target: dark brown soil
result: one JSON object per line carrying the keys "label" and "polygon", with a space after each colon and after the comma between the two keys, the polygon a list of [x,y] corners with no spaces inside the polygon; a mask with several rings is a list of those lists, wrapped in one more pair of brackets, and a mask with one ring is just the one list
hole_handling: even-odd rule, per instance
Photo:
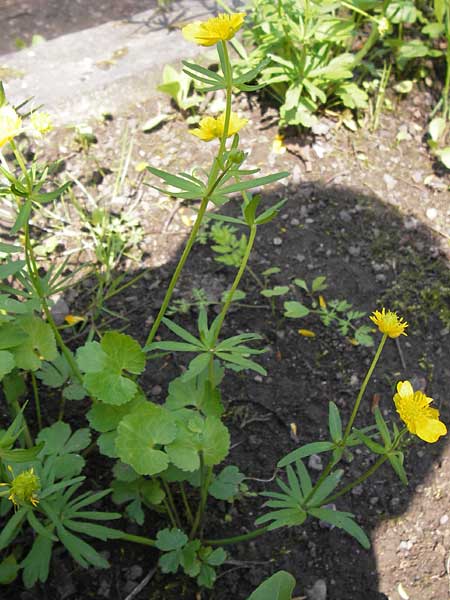
{"label": "dark brown soil", "polygon": [[[286,155],[271,154],[269,146],[276,133],[273,112],[262,114],[255,99],[240,98],[237,106],[251,119],[243,134],[243,147],[250,150],[249,164],[261,167],[264,173],[287,169],[291,174],[284,184],[264,192],[263,206],[288,198],[277,220],[260,228],[250,267],[258,274],[271,265],[282,268],[272,283],[291,286],[291,297],[302,298],[291,279],[326,275],[329,286],[323,296],[350,300],[357,309],[371,311],[384,305],[395,309],[410,322],[408,337],[388,344],[366,394],[359,423],[371,422],[371,402],[376,394],[387,416],[393,416],[392,394],[396,381],[409,378],[425,386],[448,424],[450,420],[448,396],[450,304],[448,177],[431,162],[422,138],[431,99],[424,94],[394,100],[395,112],[384,114],[378,131],[369,134],[368,124],[353,135],[335,121],[323,119],[323,133],[288,137]],[[403,600],[443,600],[449,597],[450,513],[449,447],[445,440],[431,446],[415,439],[408,452],[405,465],[411,483],[406,489],[388,467],[382,468],[366,485],[338,502],[338,508],[352,511],[373,540],[371,552],[364,551],[348,536],[308,520],[305,527],[279,531],[240,546],[229,546],[229,561],[222,569],[214,591],[200,592],[183,577],[167,577],[156,572],[136,600],[245,599],[262,580],[280,568],[291,572],[297,579],[296,596],[314,598],[310,590],[320,578],[327,583],[327,600]],[[260,358],[269,376],[228,373],[222,390],[233,447],[226,462],[236,464],[246,475],[251,493],[271,489],[270,480],[280,457],[302,444],[325,437],[328,401],[335,401],[347,417],[374,351],[355,345],[332,328],[326,328],[312,318],[296,322],[283,318],[282,303],[278,301],[274,315],[249,275],[240,287],[247,292],[246,305],[230,312],[223,335],[246,331],[260,332],[269,351]],[[193,208],[166,200],[143,183],[134,168],[141,160],[168,170],[192,168],[192,156],[198,166],[207,165],[215,148],[191,137],[182,118],[172,121],[148,136],[139,131],[141,123],[155,113],[154,106],[136,107],[109,122],[93,125],[99,142],[83,157],[67,131],[57,131],[43,147],[46,156],[64,158],[67,171],[81,180],[95,197],[111,198],[121,136],[127,125],[134,139],[131,167],[124,189],[112,209],[118,212],[131,206],[144,232],[139,261],[125,259],[120,268],[130,276],[150,268],[142,280],[107,305],[127,319],[111,321],[107,327],[123,327],[143,344],[187,234]],[[17,584],[0,593],[1,599],[69,600],[104,597],[123,600],[156,565],[156,552],[129,544],[113,543],[103,546],[113,565],[109,571],[83,571],[62,550],[56,554],[48,584],[27,592]],[[178,286],[176,298],[190,297],[192,287],[202,287],[215,298],[231,284],[235,271],[216,262],[209,246],[196,245]],[[248,494],[232,504],[213,503],[206,526],[209,537],[234,535],[251,530],[261,511],[262,499]],[[140,382],[153,400],[163,400],[169,380],[181,372],[182,360],[174,358],[158,364],[151,361]],[[57,205],[53,209],[72,223],[62,230],[49,228],[48,236],[57,236],[62,248],[72,251],[78,243],[84,260],[92,260],[92,250],[78,231],[73,209]],[[108,461],[94,454],[91,481],[93,488],[109,485]],[[86,282],[66,298],[72,311],[82,310],[90,284]],[[374,460],[363,452],[345,466],[349,477],[355,477]],[[129,532],[154,535],[157,523],[149,513],[143,532],[124,522]],[[79,404],[68,405],[68,418],[78,425],[86,425]],[[196,312],[175,318],[189,328]],[[299,327],[315,330],[315,339],[299,336]],[[396,142],[399,127],[406,127],[408,141]],[[228,214],[238,214],[236,200],[222,210]],[[291,423],[296,423],[299,442],[293,440]]]}

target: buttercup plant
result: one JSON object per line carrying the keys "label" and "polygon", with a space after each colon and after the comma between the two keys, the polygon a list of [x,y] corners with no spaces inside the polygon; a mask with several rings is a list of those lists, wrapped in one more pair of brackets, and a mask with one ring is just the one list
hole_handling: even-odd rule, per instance
{"label": "buttercup plant", "polygon": [[[256,520],[256,530],[215,540],[207,535],[209,498],[230,501],[237,496],[245,477],[234,464],[216,469],[227,457],[230,449],[230,432],[226,427],[220,385],[227,371],[252,371],[265,376],[266,370],[255,360],[265,350],[251,345],[262,337],[250,332],[223,338],[222,329],[229,309],[247,267],[259,227],[275,218],[284,201],[262,208],[262,197],[250,191],[285,178],[285,172],[253,177],[258,170],[242,168],[247,156],[239,147],[239,131],[246,123],[232,113],[232,89],[248,90],[262,65],[235,78],[228,54],[228,44],[243,22],[243,13],[218,17],[183,28],[184,36],[201,45],[216,45],[221,70],[216,72],[191,62],[184,62],[185,71],[208,91],[225,89],[226,109],[219,119],[205,118],[193,133],[203,141],[218,141],[217,153],[207,173],[197,168],[176,175],[148,166],[148,172],[164,181],[162,191],[173,197],[200,202],[197,217],[143,348],[130,336],[114,330],[93,335],[73,354],[68,348],[51,314],[51,288],[39,272],[30,238],[29,218],[36,204],[63,194],[67,186],[43,193],[46,171],[39,173],[35,164],[28,168],[14,138],[20,130],[19,116],[9,111],[0,134],[14,154],[17,165],[10,168],[3,159],[1,173],[7,182],[0,193],[15,198],[18,214],[11,234],[22,233],[23,247],[3,244],[0,250],[8,255],[23,252],[25,261],[10,261],[5,276],[16,276],[24,288],[23,303],[16,303],[11,285],[0,316],[0,338],[4,341],[0,355],[0,372],[14,418],[10,427],[0,433],[0,492],[3,514],[11,513],[0,535],[0,552],[10,546],[24,528],[34,529],[33,544],[23,560],[15,565],[15,575],[21,570],[27,588],[48,577],[53,546],[61,542],[79,565],[106,568],[109,563],[83,538],[87,535],[101,540],[118,539],[159,549],[159,565],[164,574],[182,570],[202,587],[213,588],[217,569],[226,559],[225,546],[250,540],[277,528],[299,526],[309,517],[325,521],[349,533],[366,549],[371,543],[352,513],[331,509],[330,504],[371,476],[387,460],[404,483],[403,453],[408,431],[431,443],[447,433],[436,409],[429,408],[430,398],[401,381],[393,401],[406,427],[387,424],[379,409],[375,409],[375,425],[361,429],[354,426],[367,387],[387,340],[405,334],[407,323],[389,310],[375,311],[371,320],[383,334],[345,426],[336,403],[329,402],[328,437],[302,446],[278,461],[277,491],[263,491],[267,512]],[[240,222],[248,228],[245,246],[233,283],[225,295],[218,315],[211,322],[205,305],[199,308],[196,335],[166,317],[176,283],[194,244],[210,202],[220,208],[236,194],[240,195]],[[42,428],[37,374],[45,386],[59,376],[60,386],[72,388],[67,398],[90,398],[91,404],[86,416],[90,427],[74,431],[62,418],[49,427]],[[137,378],[160,353],[187,353],[193,356],[184,373],[170,382],[164,403],[149,401]],[[80,452],[90,447],[92,430],[98,433],[97,443],[100,454],[116,460],[110,489],[77,493],[85,479],[82,472],[89,454]],[[111,492],[113,501],[137,524],[144,526],[146,509],[157,510],[159,530],[152,528],[153,537],[132,534],[100,524],[121,517],[121,513],[86,510]],[[378,459],[359,477],[340,486],[345,471],[338,467],[349,448],[365,445]],[[34,439],[26,422],[26,406],[19,406],[22,373],[30,373],[39,431]],[[315,482],[302,460],[317,453],[328,453],[329,462]],[[176,337],[175,341],[156,338],[162,324]]]}

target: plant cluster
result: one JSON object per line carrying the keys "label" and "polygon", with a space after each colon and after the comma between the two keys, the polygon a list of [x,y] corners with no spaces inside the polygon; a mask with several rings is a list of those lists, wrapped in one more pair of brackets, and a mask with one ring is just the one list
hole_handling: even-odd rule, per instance
{"label": "plant cluster", "polygon": [[[264,207],[261,196],[251,191],[284,178],[287,172],[263,175],[245,167],[246,154],[239,147],[239,130],[246,122],[231,111],[233,89],[247,89],[266,63],[236,75],[229,58],[228,45],[243,22],[244,14],[233,14],[189,25],[184,32],[189,40],[216,47],[221,68],[219,73],[191,62],[184,62],[185,73],[211,90],[226,90],[226,107],[222,117],[204,116],[193,133],[203,141],[217,143],[217,151],[208,172],[197,168],[177,175],[148,166],[148,172],[162,181],[158,189],[172,197],[199,202],[196,220],[144,345],[123,332],[92,328],[85,343],[70,351],[51,313],[53,287],[64,283],[64,275],[57,269],[43,276],[34,252],[29,218],[42,203],[66,192],[67,185],[51,192],[46,170],[40,172],[34,163],[28,165],[15,140],[25,126],[16,109],[8,104],[1,87],[0,104],[0,149],[7,148],[11,155],[1,155],[1,196],[14,200],[17,218],[10,233],[15,242],[2,242],[0,249],[3,255],[0,321],[0,377],[12,424],[0,432],[0,513],[4,522],[0,537],[0,584],[11,583],[20,573],[27,588],[48,579],[53,549],[60,543],[81,567],[107,568],[107,561],[85,537],[106,541],[116,539],[159,549],[159,567],[164,574],[182,571],[204,588],[213,587],[218,567],[228,559],[224,546],[253,539],[278,528],[300,526],[309,518],[322,520],[350,534],[366,549],[371,543],[353,514],[332,508],[330,504],[371,476],[383,463],[390,463],[404,484],[403,452],[410,432],[431,444],[447,433],[437,410],[429,406],[432,400],[405,381],[399,383],[393,401],[404,426],[386,422],[379,408],[374,410],[375,424],[366,428],[354,426],[366,388],[388,339],[404,335],[407,324],[392,311],[375,311],[371,318],[382,336],[345,426],[336,403],[329,402],[328,434],[322,439],[303,445],[279,460],[276,490],[263,491],[266,512],[257,519],[255,531],[214,540],[208,536],[208,514],[215,500],[232,501],[243,488],[245,477],[236,465],[224,464],[230,449],[230,432],[226,423],[220,383],[228,372],[267,374],[257,358],[266,350],[258,346],[262,336],[249,332],[224,337],[223,324],[246,268],[259,229],[276,217],[282,203]],[[195,331],[181,326],[166,316],[177,281],[193,246],[210,202],[219,208],[229,201],[237,201],[241,209],[240,223],[246,228],[245,246],[232,285],[224,297],[219,314],[212,320],[205,306],[199,310]],[[138,378],[161,354],[178,353],[192,357],[183,373],[169,383],[166,397],[162,404],[149,400]],[[110,488],[93,490],[82,472],[93,449],[114,461]],[[365,446],[378,457],[356,480],[344,480],[343,457],[354,446]],[[74,401],[88,398],[87,427],[73,431],[65,419],[65,400]],[[41,395],[55,398],[55,389],[62,392],[58,420],[44,428],[41,416]],[[292,592],[292,578],[279,573],[251,596],[253,600],[270,597],[271,590],[282,585]],[[319,452],[328,455],[328,464],[315,481],[303,460]],[[124,515],[142,527],[141,536],[111,526],[110,522]],[[103,511],[96,504],[110,494],[122,512]],[[37,420],[31,427],[31,403],[23,402],[30,381]],[[158,516],[150,526],[145,519],[148,509]],[[312,292],[323,290],[324,280],[312,283]],[[339,318],[349,307],[331,306]],[[17,543],[24,532],[26,543]]]}

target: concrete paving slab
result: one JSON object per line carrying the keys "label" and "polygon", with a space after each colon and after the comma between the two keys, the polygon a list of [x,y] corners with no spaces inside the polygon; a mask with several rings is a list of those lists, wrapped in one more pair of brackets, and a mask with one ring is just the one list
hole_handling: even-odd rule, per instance
{"label": "concrete paving slab", "polygon": [[[62,36],[16,53],[0,56],[0,79],[3,79],[7,96],[10,102],[16,105],[33,95],[35,106],[44,105],[46,110],[51,113],[56,124],[78,123],[91,117],[97,117],[106,112],[116,114],[133,104],[146,101],[155,96],[155,87],[160,82],[162,70],[165,64],[177,64],[182,59],[193,58],[205,50],[185,40],[180,30],[182,24],[197,19],[205,19],[217,12],[216,3],[212,0],[182,0],[172,4],[168,12],[162,12],[156,7],[138,14],[126,21],[114,21],[92,28]],[[236,0],[235,7],[242,3]]]}

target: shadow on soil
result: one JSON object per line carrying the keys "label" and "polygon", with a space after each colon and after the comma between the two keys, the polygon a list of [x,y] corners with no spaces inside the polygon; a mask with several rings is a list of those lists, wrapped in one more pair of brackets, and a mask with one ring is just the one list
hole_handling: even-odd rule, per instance
{"label": "shadow on soil", "polygon": [[[276,220],[260,228],[250,265],[257,275],[272,265],[282,270],[271,279],[272,285],[289,285],[296,276],[310,281],[319,274],[327,277],[328,287],[323,293],[328,303],[332,298],[347,299],[358,310],[371,311],[383,305],[398,310],[409,322],[408,337],[401,337],[400,346],[390,339],[369,386],[357,425],[373,423],[370,408],[373,397],[378,394],[381,408],[393,417],[392,396],[396,381],[407,378],[425,386],[448,424],[450,417],[448,404],[443,404],[449,373],[448,357],[442,349],[448,339],[450,280],[448,266],[439,249],[439,243],[422,224],[408,222],[394,209],[375,198],[352,189],[308,183],[279,189],[263,197],[262,206],[266,207],[285,197],[289,199]],[[222,389],[227,423],[232,433],[232,449],[226,462],[236,464],[250,478],[270,480],[279,459],[299,445],[326,437],[328,402],[333,399],[347,418],[374,350],[352,344],[333,327],[326,328],[312,316],[299,320],[283,319],[282,300],[306,300],[294,284],[285,298],[277,299],[274,315],[251,276],[246,275],[240,288],[246,292],[245,307],[234,307],[228,316],[223,336],[245,331],[260,332],[269,351],[259,358],[269,375],[262,380],[253,373],[228,373]],[[297,578],[296,596],[303,597],[319,578],[327,581],[327,600],[380,600],[387,597],[379,592],[376,558],[345,534],[308,519],[305,527],[279,530],[245,544],[228,547],[232,561],[222,569],[214,591],[200,597],[218,600],[244,600],[265,577],[282,568],[290,572]],[[443,442],[428,446],[416,440],[412,443],[405,461],[411,484],[405,489],[389,467],[382,467],[366,485],[338,501],[337,508],[352,511],[370,536],[381,521],[402,515],[433,464],[439,463]],[[123,589],[130,566],[140,564],[144,574],[155,565],[156,554],[146,549],[117,543],[108,545],[112,566],[110,571],[88,573],[74,569],[63,553],[56,558],[54,573],[66,572],[65,579],[53,575],[44,589],[21,595],[22,600],[52,598],[68,599],[98,597],[102,585],[109,598],[124,598],[133,586]],[[181,247],[176,257],[107,305],[129,319],[125,331],[144,343],[149,325],[144,325],[150,313],[156,314]],[[197,244],[184,270],[175,298],[190,297],[192,287],[203,288],[211,298],[218,298],[231,284],[235,271],[215,261],[210,247]],[[217,501],[212,508],[206,528],[208,537],[235,535],[251,530],[264,499],[245,497],[231,505]],[[180,373],[187,357],[176,356],[149,362],[141,383],[153,401],[163,401],[169,380]],[[134,597],[138,599],[197,599],[195,588],[180,577],[172,578],[156,573],[144,591]],[[345,464],[347,477],[355,478],[374,461],[364,451]],[[108,485],[109,473],[101,456],[92,475],[94,486]],[[85,425],[78,403],[68,406],[68,420]],[[250,479],[246,482],[252,491],[275,489],[273,484]],[[190,329],[196,313],[171,317]],[[312,329],[317,334],[315,338],[300,337],[298,328]],[[222,209],[222,213],[237,215],[235,200]],[[153,535],[154,520],[149,516],[144,533]],[[299,444],[291,438],[291,423],[297,424]],[[163,339],[170,337],[164,326],[159,332]],[[136,534],[139,530],[134,525],[123,525]],[[69,582],[73,591],[63,594]],[[120,320],[112,326],[123,327]]]}

